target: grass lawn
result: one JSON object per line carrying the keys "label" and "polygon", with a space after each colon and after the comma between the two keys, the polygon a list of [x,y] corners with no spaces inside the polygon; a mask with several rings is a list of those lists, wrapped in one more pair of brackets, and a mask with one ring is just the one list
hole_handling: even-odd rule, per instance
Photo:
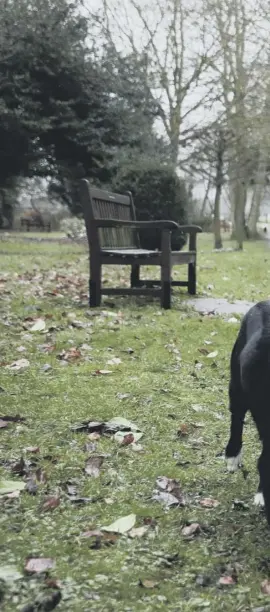
{"label": "grass lawn", "polygon": [[[260,447],[250,417],[244,432],[244,469],[233,475],[227,475],[222,455],[228,436],[229,418],[227,400],[229,356],[239,325],[214,316],[200,316],[187,309],[180,294],[175,294],[172,311],[162,312],[157,301],[117,299],[105,300],[100,310],[90,312],[87,306],[88,259],[86,247],[76,245],[22,242],[8,236],[0,242],[0,388],[1,416],[22,416],[26,421],[12,422],[0,429],[0,494],[4,480],[26,484],[26,489],[13,497],[0,495],[0,598],[3,610],[27,612],[54,609],[73,612],[95,611],[116,612],[163,610],[184,612],[205,609],[211,612],[229,611],[268,610],[269,596],[262,593],[261,585],[270,573],[270,539],[264,516],[251,503],[257,485],[256,464]],[[270,251],[265,243],[247,244],[244,252],[213,253],[211,237],[202,235],[199,239],[199,294],[256,301],[270,296]],[[84,421],[107,422],[115,417],[123,417],[133,422],[143,435],[135,445],[131,434],[122,444],[113,436],[72,430],[73,426]],[[105,535],[101,528],[131,514],[136,514],[135,532],[121,535]],[[186,506],[165,507],[166,491],[157,488],[156,479],[161,476],[179,481],[178,490],[171,481],[159,480],[159,486],[168,484],[177,497],[180,488]],[[26,570],[26,558],[47,558],[55,563],[46,573],[33,573]],[[105,282],[127,282],[126,269],[105,270]],[[22,359],[27,360],[23,369],[6,367]],[[40,331],[30,331],[37,319],[41,319]]]}

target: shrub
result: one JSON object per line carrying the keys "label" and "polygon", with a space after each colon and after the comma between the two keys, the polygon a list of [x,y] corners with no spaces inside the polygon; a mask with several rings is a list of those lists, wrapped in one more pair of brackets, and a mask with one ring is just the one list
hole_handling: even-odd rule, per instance
{"label": "shrub", "polygon": [[64,232],[68,238],[70,238],[74,240],[87,238],[86,237],[86,230],[84,220],[77,217],[71,217],[69,218],[63,219],[60,224],[60,230]]}
{"label": "shrub", "polygon": [[[159,163],[155,160],[142,160],[138,163],[120,168],[113,181],[111,186],[113,190],[123,194],[128,191],[132,192],[137,218],[139,220],[172,220],[182,224],[187,223],[187,211],[189,198],[184,181],[179,178],[175,172],[170,166]],[[161,245],[161,233],[157,230],[141,230],[140,235],[141,247],[149,249],[160,249]],[[185,245],[186,237],[180,232],[176,231],[172,233],[172,246],[173,250],[179,250]]]}

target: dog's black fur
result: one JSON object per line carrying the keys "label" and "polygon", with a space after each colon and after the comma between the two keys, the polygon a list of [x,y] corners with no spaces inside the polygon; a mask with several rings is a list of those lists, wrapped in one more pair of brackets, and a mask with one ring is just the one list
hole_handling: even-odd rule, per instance
{"label": "dog's black fur", "polygon": [[249,409],[257,427],[262,445],[262,452],[258,462],[259,478],[260,476],[258,492],[263,494],[267,520],[270,527],[270,300],[258,303],[250,309],[243,319],[231,356],[231,376],[229,390],[231,421],[231,429],[230,438],[225,453],[226,459],[237,458],[241,452],[242,444],[242,434],[245,415]]}

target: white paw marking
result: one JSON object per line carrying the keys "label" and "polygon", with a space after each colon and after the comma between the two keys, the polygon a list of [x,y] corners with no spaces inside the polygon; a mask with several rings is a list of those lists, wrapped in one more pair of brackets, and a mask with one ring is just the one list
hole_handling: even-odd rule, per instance
{"label": "white paw marking", "polygon": [[257,492],[254,497],[254,505],[258,507],[264,507],[265,503],[264,501],[264,497],[262,492]]}
{"label": "white paw marking", "polygon": [[233,457],[230,457],[226,459],[227,465],[227,471],[231,472],[235,472],[240,466],[242,462],[242,453],[240,450],[240,452],[237,456]]}

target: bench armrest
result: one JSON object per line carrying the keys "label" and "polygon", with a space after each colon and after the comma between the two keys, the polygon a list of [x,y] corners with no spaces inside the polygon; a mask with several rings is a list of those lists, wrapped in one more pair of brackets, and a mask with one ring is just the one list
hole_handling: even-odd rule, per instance
{"label": "bench armrest", "polygon": [[179,225],[179,229],[185,233],[193,234],[200,233],[202,232],[202,228],[200,226],[192,225]]}
{"label": "bench armrest", "polygon": [[180,226],[176,222],[169,220],[138,221],[132,220],[103,219],[94,219],[96,220],[91,220],[91,224],[96,226],[98,228],[128,227],[130,228],[141,229],[154,228],[162,230],[173,230],[180,229]]}

